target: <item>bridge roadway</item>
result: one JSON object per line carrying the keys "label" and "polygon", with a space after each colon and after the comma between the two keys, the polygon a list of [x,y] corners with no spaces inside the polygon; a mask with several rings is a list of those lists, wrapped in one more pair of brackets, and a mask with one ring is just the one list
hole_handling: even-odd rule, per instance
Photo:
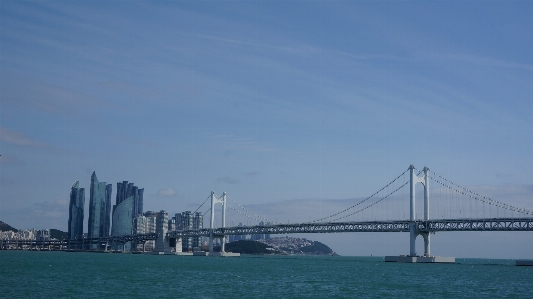
{"label": "bridge roadway", "polygon": [[[248,226],[217,228],[213,229],[213,236],[236,235],[269,234],[319,233],[362,232],[409,232],[409,220],[403,220],[399,221],[379,221],[345,222],[311,223],[283,224],[258,226]],[[485,219],[449,219],[431,220],[427,221],[421,220],[415,221],[418,232],[461,231],[533,231],[533,218],[489,218]],[[172,231],[167,233],[167,238],[204,237],[210,237],[211,229],[206,228],[204,229],[177,231]]]}

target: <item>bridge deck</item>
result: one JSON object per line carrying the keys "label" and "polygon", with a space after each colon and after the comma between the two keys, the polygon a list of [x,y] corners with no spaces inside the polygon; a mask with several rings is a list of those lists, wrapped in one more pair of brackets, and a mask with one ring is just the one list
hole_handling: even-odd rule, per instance
{"label": "bridge deck", "polygon": [[[375,221],[353,222],[311,223],[285,224],[262,226],[233,227],[217,228],[213,229],[213,234],[218,236],[225,235],[279,234],[308,233],[328,233],[351,232],[409,232],[409,227],[410,221],[406,220],[400,221]],[[459,231],[533,231],[533,218],[492,218],[490,219],[445,219],[424,221],[422,220],[415,221],[418,232]],[[210,236],[211,229],[200,229],[196,230],[174,231],[166,233],[169,238],[197,237],[201,236],[206,237]]]}

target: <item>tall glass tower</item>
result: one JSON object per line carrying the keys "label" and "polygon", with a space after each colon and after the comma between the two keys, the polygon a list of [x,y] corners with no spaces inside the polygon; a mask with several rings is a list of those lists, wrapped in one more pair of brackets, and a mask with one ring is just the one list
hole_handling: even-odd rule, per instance
{"label": "tall glass tower", "polygon": [[[143,195],[144,189],[140,189],[127,181],[117,183],[116,203],[113,207],[112,216],[112,223],[111,236],[117,236],[130,235],[135,233],[134,224],[134,220],[137,216],[142,215],[143,203]],[[130,250],[131,246],[130,241],[123,245],[124,250]]]}
{"label": "tall glass tower", "polygon": [[110,216],[110,206],[112,187],[111,183],[107,186],[105,182],[99,182],[94,171],[91,177],[91,179],[89,210],[88,233],[89,238],[105,237],[109,236]]}
{"label": "tall glass tower", "polygon": [[134,218],[138,215],[143,214],[143,200],[144,188],[139,188],[132,183],[128,183],[128,181],[123,181],[122,183],[118,181],[117,185],[116,204],[113,209],[118,206],[124,201],[130,197],[133,197],[132,201],[133,207],[132,214]]}
{"label": "tall glass tower", "polygon": [[85,188],[79,188],[79,181],[76,181],[71,188],[69,208],[68,231],[68,240],[81,239],[83,236],[84,209],[85,197]]}

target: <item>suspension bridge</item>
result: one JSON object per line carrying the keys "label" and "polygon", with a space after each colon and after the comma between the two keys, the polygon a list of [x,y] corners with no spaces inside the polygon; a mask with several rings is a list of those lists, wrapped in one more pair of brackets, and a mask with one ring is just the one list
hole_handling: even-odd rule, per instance
{"label": "suspension bridge", "polygon": [[[409,232],[410,244],[409,255],[394,257],[385,257],[390,261],[423,262],[453,262],[455,258],[438,258],[430,254],[430,234],[445,231],[533,231],[533,211],[495,200],[458,185],[425,167],[421,171],[412,165],[408,169],[369,197],[359,200],[349,207],[321,218],[302,223],[277,223],[250,211],[232,199],[233,204],[228,201],[229,196],[224,192],[219,198],[214,192],[200,205],[199,210],[210,198],[211,206],[205,214],[210,213],[210,224],[209,228],[166,232],[165,242],[175,246],[181,239],[191,237],[209,237],[209,253],[213,255],[213,245],[216,239],[220,240],[222,256],[225,252],[224,244],[227,236],[234,235],[312,233],[377,232]],[[254,221],[259,224],[248,226],[226,226],[226,207],[229,207],[234,214]],[[419,256],[416,251],[416,238],[420,235],[424,240],[424,254]],[[215,226],[215,207],[218,203],[222,206],[220,226]],[[431,210],[435,216],[430,217],[430,194],[432,198]],[[418,205],[417,194],[422,197],[422,205]],[[417,191],[416,187],[420,183],[424,189]],[[434,187],[430,191],[430,185]]]}

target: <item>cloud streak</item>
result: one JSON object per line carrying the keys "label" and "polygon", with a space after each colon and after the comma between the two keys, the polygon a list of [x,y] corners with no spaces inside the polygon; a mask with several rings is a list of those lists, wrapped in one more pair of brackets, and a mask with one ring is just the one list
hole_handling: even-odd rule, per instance
{"label": "cloud streak", "polygon": [[22,133],[8,129],[4,127],[0,127],[0,140],[1,140],[7,143],[19,146],[38,148],[48,148],[49,146],[45,143],[36,140]]}
{"label": "cloud streak", "polygon": [[160,189],[157,193],[158,196],[161,197],[172,197],[176,195],[177,193],[178,192],[171,188],[168,188],[164,189]]}

